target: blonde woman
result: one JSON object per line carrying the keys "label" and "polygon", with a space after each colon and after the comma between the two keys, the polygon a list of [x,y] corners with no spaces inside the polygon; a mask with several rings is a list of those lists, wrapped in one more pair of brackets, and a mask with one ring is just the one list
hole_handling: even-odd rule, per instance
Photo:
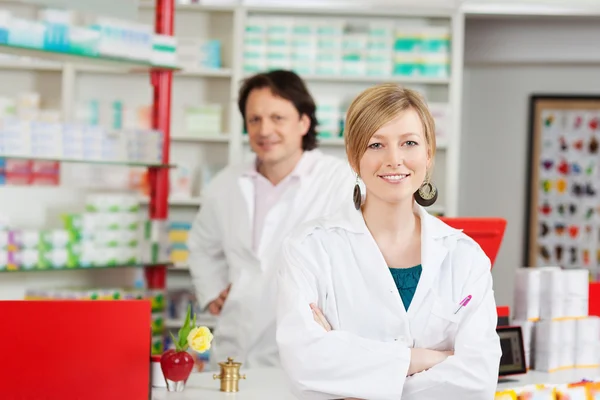
{"label": "blonde woman", "polygon": [[[281,361],[296,394],[304,399],[418,399],[493,400],[496,389],[501,349],[496,330],[497,317],[489,259],[472,239],[427,213],[424,207],[433,204],[438,192],[430,181],[436,148],[434,122],[425,102],[416,92],[391,84],[383,84],[368,89],[355,98],[348,111],[346,125],[346,147],[349,163],[357,174],[354,203],[332,215],[303,225],[284,241],[279,291],[277,338]],[[360,177],[367,191],[363,195],[357,181]]]}

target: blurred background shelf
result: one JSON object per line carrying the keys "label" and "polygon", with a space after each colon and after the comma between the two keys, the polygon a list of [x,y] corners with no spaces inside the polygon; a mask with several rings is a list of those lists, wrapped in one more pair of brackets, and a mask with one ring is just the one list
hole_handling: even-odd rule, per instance
{"label": "blurred background shelf", "polygon": [[55,268],[51,267],[42,269],[38,268],[26,269],[28,268],[15,270],[11,269],[0,269],[0,274],[7,273],[28,273],[62,271],[89,271],[110,269],[129,268],[153,268],[165,266],[170,267],[174,265],[170,262],[166,262],[162,263],[151,263],[143,264],[145,263],[133,264],[120,264],[100,266],[92,266],[60,267]]}
{"label": "blurred background shelf", "polygon": [[144,71],[148,72],[152,70],[162,70],[175,71],[179,68],[165,66],[153,65],[147,62],[124,58],[100,56],[96,56],[81,54],[77,54],[40,49],[21,46],[11,45],[4,43],[0,43],[0,53],[9,54],[16,56],[29,57],[43,59],[47,61],[51,61],[81,65],[90,64],[97,67],[108,67],[140,72]]}

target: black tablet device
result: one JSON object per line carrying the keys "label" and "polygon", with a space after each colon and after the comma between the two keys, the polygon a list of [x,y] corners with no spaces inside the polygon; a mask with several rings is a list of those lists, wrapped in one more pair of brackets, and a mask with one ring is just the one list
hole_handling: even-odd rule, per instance
{"label": "black tablet device", "polygon": [[524,347],[522,331],[520,326],[499,326],[496,330],[500,338],[502,353],[500,362],[499,375],[500,377],[510,375],[523,374],[527,372],[527,368]]}

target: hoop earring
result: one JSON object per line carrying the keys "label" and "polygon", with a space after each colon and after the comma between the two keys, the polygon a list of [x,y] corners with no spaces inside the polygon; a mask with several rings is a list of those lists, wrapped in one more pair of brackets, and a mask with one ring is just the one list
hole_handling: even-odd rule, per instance
{"label": "hoop earring", "polygon": [[356,210],[360,210],[362,203],[362,195],[361,190],[359,184],[359,177],[357,173],[356,182],[354,188],[353,195],[353,199],[354,205]]}
{"label": "hoop earring", "polygon": [[418,190],[418,191],[414,193],[414,198],[416,202],[420,205],[424,207],[428,207],[434,204],[438,196],[438,192],[437,188],[433,184],[429,182],[425,182]]}

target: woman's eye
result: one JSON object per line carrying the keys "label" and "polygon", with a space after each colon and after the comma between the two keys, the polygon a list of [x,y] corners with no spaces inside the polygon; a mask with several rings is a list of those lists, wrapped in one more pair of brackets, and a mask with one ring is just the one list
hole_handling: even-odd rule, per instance
{"label": "woman's eye", "polygon": [[374,143],[367,146],[370,148],[377,149],[382,147],[381,143]]}
{"label": "woman's eye", "polygon": [[418,143],[414,141],[407,141],[406,144],[410,146],[414,146],[418,145]]}

